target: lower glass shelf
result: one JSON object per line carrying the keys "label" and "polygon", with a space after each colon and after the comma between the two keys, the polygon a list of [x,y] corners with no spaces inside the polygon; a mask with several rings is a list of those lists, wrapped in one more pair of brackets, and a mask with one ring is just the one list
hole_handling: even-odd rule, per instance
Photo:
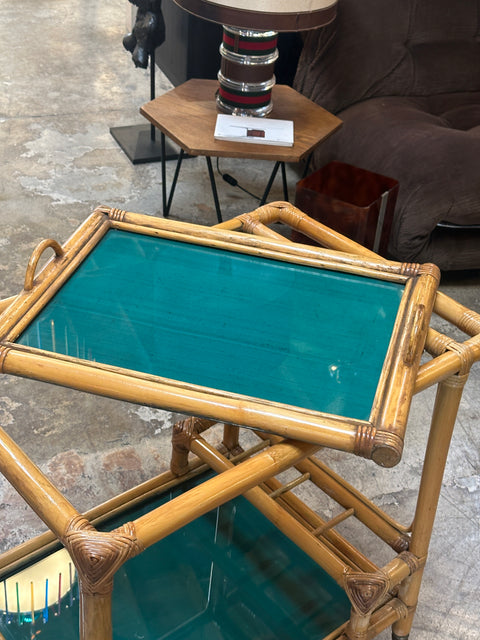
{"label": "lower glass shelf", "polygon": [[[350,617],[350,604],[343,590],[317,565],[285,536],[242,496],[198,519],[127,562],[115,575],[113,603],[113,640],[260,640],[319,640],[331,633]],[[7,578],[0,586],[0,640],[30,640],[38,637],[44,640],[78,640],[78,585],[66,552],[61,551],[58,560],[64,555],[64,568],[43,568],[56,562],[52,556]],[[122,515],[120,520],[113,520],[104,528],[114,528],[141,515],[191,487],[194,482],[188,482],[135,510]]]}

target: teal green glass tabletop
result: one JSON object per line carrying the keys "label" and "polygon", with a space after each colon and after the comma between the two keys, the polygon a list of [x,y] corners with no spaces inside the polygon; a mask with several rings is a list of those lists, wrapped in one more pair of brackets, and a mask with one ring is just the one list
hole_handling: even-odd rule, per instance
{"label": "teal green glass tabletop", "polygon": [[404,284],[230,251],[213,247],[110,229],[103,238],[16,341],[22,345],[210,388],[361,420],[368,419],[404,290]]}

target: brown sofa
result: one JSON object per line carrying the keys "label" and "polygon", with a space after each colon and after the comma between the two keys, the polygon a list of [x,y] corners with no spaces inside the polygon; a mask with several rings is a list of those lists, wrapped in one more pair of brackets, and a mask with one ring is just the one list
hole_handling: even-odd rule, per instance
{"label": "brown sofa", "polygon": [[338,0],[338,17],[330,26],[307,34],[295,77],[295,88],[342,119],[344,126],[318,149],[315,155],[313,168],[319,168],[334,159],[397,179],[400,185],[388,254],[399,260],[437,263],[443,270],[480,269],[480,0]]}

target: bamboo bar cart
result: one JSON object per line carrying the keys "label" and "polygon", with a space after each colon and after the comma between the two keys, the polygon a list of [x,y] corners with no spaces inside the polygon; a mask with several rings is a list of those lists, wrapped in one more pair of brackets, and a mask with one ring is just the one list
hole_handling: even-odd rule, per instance
{"label": "bamboo bar cart", "polygon": [[[79,632],[81,640],[111,640],[113,578],[125,562],[214,509],[242,495],[329,576],[348,598],[349,615],[325,634],[326,640],[367,640],[391,625],[395,640],[409,637],[434,521],[444,467],[462,391],[472,364],[480,359],[480,316],[437,291],[439,272],[434,265],[402,264],[384,259],[313,220],[288,203],[274,203],[209,228],[99,206],[63,246],[46,239],[34,251],[28,265],[23,292],[0,302],[0,370],[5,374],[24,377],[188,415],[173,429],[171,470],[87,514],[80,514],[2,429],[0,433],[0,470],[51,531],[0,557],[0,573],[11,571],[26,557],[34,559],[59,542],[66,548],[78,574],[80,594]],[[321,461],[322,448],[370,459],[371,466],[393,467],[401,461],[411,397],[437,384],[437,394],[414,517],[410,526],[397,522]],[[100,528],[109,515],[185,482],[207,469],[215,472],[183,493],[108,532]],[[392,559],[380,567],[335,529],[345,519],[357,519],[392,549]],[[294,490],[303,482],[323,492],[342,507],[341,514],[324,521]],[[270,227],[279,222],[317,240],[321,247],[297,245]],[[462,343],[429,328],[433,312],[467,335]],[[223,428],[222,445],[214,447],[208,435]],[[37,274],[38,261],[47,249],[54,254]],[[241,443],[247,434],[248,449]]]}

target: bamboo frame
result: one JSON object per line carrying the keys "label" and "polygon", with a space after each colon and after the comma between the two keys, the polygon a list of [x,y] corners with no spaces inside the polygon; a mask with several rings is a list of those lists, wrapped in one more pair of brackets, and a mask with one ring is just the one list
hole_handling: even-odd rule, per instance
{"label": "bamboo frame", "polygon": [[[406,423],[415,375],[422,352],[439,277],[438,270],[431,265],[407,265],[381,260],[370,252],[365,258],[326,249],[313,249],[285,243],[284,239],[251,237],[228,230],[225,223],[211,229],[100,207],[77,231],[62,248],[51,240],[44,241],[34,252],[27,271],[25,289],[0,320],[0,365],[5,373],[30,377],[112,397],[141,402],[173,411],[197,414],[253,428],[265,429],[283,437],[291,437],[350,452],[372,459],[382,466],[394,466],[401,458]],[[405,289],[369,420],[363,421],[266,402],[117,368],[104,366],[17,345],[13,342],[57,291],[110,228],[227,250],[404,284]],[[53,247],[57,256],[48,263],[34,287],[34,271],[43,249]],[[305,224],[306,217],[291,213],[291,207],[273,211],[287,211],[290,218]],[[241,215],[242,223],[250,228],[255,212],[249,217]],[[262,209],[261,217],[271,218],[271,206]]]}
{"label": "bamboo frame", "polygon": [[[353,606],[350,621],[328,636],[328,640],[367,640],[392,625],[395,638],[407,638],[411,627],[432,530],[446,457],[464,384],[472,364],[480,359],[480,316],[436,290],[439,272],[431,265],[400,264],[388,261],[311,219],[287,203],[274,203],[209,229],[100,206],[61,248],[55,241],[46,240],[34,251],[27,270],[24,289],[18,296],[0,301],[0,372],[25,376],[116,398],[202,416],[185,421],[175,428],[171,471],[86,517],[77,511],[4,432],[0,430],[0,470],[50,528],[52,533],[0,560],[0,569],[17,565],[21,556],[57,539],[67,547],[80,575],[81,599],[80,640],[110,640],[112,635],[110,611],[112,582],[115,572],[128,558],[216,506],[242,493],[343,586]],[[65,282],[110,228],[114,228],[321,268],[403,283],[406,288],[369,421],[360,421],[246,397],[59,355],[17,345],[14,341]],[[411,526],[397,523],[312,455],[321,445],[370,458],[384,466],[391,466],[400,460],[411,397],[438,383],[438,390],[415,515]],[[174,500],[108,534],[96,530],[90,520],[165,488],[199,469],[200,462],[188,463],[190,451],[219,474]],[[283,487],[275,477],[281,470],[293,467],[343,506],[347,513],[326,523],[291,492],[294,484]],[[386,565],[379,568],[333,528],[346,516],[358,518],[398,554]],[[218,421],[226,422],[223,445],[230,456],[240,453],[239,436],[242,426],[261,430],[260,437],[271,440],[249,453],[230,459],[209,445],[201,434]],[[294,245],[267,226],[280,221],[317,240],[323,248]],[[430,313],[435,312],[469,336],[462,344],[428,328]],[[37,276],[35,269],[44,250],[51,248],[55,254]],[[429,362],[419,365],[424,347],[433,356]],[[95,570],[99,559],[104,569],[99,573]]]}

